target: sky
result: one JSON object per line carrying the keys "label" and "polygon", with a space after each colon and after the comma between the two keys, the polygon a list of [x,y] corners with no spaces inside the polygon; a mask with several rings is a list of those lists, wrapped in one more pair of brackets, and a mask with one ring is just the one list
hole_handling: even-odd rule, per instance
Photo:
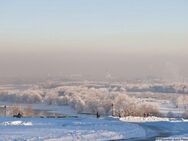
{"label": "sky", "polygon": [[186,61],[188,58],[188,17],[188,0],[92,0],[31,0],[0,0],[0,76],[9,76],[32,77],[55,75],[67,75],[78,74],[84,76],[85,79],[89,78],[101,78],[109,73],[114,77],[128,79],[152,76],[161,77],[165,77],[169,75],[169,78],[176,77],[188,77],[188,69]]}

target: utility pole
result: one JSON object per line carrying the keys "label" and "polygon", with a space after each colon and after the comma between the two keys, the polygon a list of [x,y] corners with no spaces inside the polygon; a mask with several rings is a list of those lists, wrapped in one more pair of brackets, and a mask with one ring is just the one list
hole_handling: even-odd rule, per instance
{"label": "utility pole", "polygon": [[4,115],[6,118],[6,104],[4,107]]}
{"label": "utility pole", "polygon": [[114,105],[112,103],[112,116],[114,116]]}

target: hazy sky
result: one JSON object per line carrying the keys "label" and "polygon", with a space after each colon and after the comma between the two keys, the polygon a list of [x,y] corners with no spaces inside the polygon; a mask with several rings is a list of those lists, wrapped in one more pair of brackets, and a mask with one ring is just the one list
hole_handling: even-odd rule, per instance
{"label": "hazy sky", "polygon": [[99,78],[110,72],[113,76],[125,78],[131,78],[153,76],[164,76],[168,74],[172,77],[183,76],[188,77],[188,71],[187,62],[188,56],[188,0],[0,0],[0,76],[45,76],[48,74],[81,74],[87,77]]}

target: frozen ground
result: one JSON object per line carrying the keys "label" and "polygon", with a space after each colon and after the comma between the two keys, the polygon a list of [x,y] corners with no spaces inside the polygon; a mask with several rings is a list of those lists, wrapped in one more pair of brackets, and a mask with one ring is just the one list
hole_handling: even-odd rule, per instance
{"label": "frozen ground", "polygon": [[15,140],[22,141],[28,140],[37,141],[44,140],[49,141],[76,140],[84,141],[85,140],[112,140],[136,138],[142,138],[146,136],[144,128],[143,128],[137,124],[129,123],[122,122],[117,119],[109,118],[104,118],[98,119],[89,117],[87,118],[81,117],[83,118],[72,118],[58,119],[36,118],[24,118],[20,119],[10,118],[0,118],[0,140],[4,141]]}
{"label": "frozen ground", "polygon": [[154,122],[149,121],[145,122],[141,122],[139,121],[134,123],[122,121],[117,118],[108,117],[97,119],[93,117],[66,118],[62,119],[42,118],[23,118],[19,119],[15,118],[4,118],[0,117],[0,141],[70,141],[83,141],[87,140],[91,141],[100,140],[98,141],[109,140],[128,140],[133,141],[131,140],[138,141],[143,140],[150,141],[155,140],[156,137],[183,137],[188,135],[188,122],[180,121],[162,121],[159,118],[158,121]]}
{"label": "frozen ground", "polygon": [[[187,137],[188,131],[188,122],[172,121],[174,122],[151,122],[139,123],[140,127],[141,126],[147,131],[147,129],[153,130],[157,135],[150,138],[151,137],[149,137],[144,140],[148,141],[152,141],[157,140],[155,139],[159,137],[162,138],[167,138],[169,137],[173,140],[169,140],[169,141],[173,141],[174,136],[175,137]],[[184,141],[179,138],[179,140],[177,139],[176,141]],[[139,141],[141,139],[135,139]],[[147,137],[147,132],[146,134]]]}
{"label": "frozen ground", "polygon": [[156,122],[167,121],[171,121],[171,119],[167,118],[153,117],[155,116],[145,117],[139,117],[127,116],[129,117],[120,118],[121,121],[128,122]]}
{"label": "frozen ground", "polygon": [[[78,114],[74,109],[67,105],[59,104],[53,104],[53,101],[59,101],[58,96],[57,99],[52,99],[52,105],[48,105],[42,100],[38,103],[15,103],[22,107],[27,107],[31,104],[34,111],[46,111],[52,113],[59,113],[65,115],[75,115],[79,118],[64,118],[60,119],[44,118],[23,118],[19,119],[7,117],[6,118],[0,117],[0,141],[65,141],[69,140],[73,141],[78,140],[82,141],[89,140],[89,141],[98,140],[102,141],[105,140],[130,140],[139,141],[143,140],[148,141],[153,141],[157,137],[184,137],[188,135],[188,120],[163,118],[151,117],[144,118],[138,117],[128,117],[119,119],[110,117],[104,117],[97,119],[92,115],[82,114]],[[174,104],[171,101],[171,99],[160,97],[161,93],[147,95],[143,97],[144,92],[140,92],[140,94],[135,96],[140,97],[141,101],[145,102],[145,101],[155,105],[159,105],[160,112],[165,114],[169,112],[172,112],[176,114],[184,112],[184,109],[180,108],[176,108]],[[11,106],[15,102],[7,101],[3,99],[0,103],[1,106]],[[47,88],[43,89],[40,89],[40,91],[55,94],[53,90],[55,88]],[[16,92],[14,85],[5,88],[8,89],[14,90],[15,94],[19,95],[21,91]],[[18,89],[16,85],[16,89],[26,90],[32,86],[25,86],[25,85]],[[33,89],[29,89],[28,94],[31,93]],[[4,85],[2,93],[3,94],[5,87]],[[101,87],[99,84],[95,87]],[[63,96],[64,92],[59,95]],[[83,96],[82,92],[79,96]],[[38,93],[43,97],[43,94]],[[166,94],[171,96],[171,93]],[[32,99],[34,97],[27,97]],[[174,93],[172,97],[175,97]],[[150,97],[154,95],[154,98]],[[54,95],[51,96],[54,98]]]}

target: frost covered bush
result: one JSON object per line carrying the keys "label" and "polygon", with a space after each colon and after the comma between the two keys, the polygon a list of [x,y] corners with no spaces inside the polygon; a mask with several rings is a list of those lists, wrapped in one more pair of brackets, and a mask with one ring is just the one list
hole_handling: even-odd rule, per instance
{"label": "frost covered bush", "polygon": [[41,102],[51,105],[69,105],[79,113],[89,113],[94,114],[98,113],[104,115],[111,115],[113,111],[114,112],[113,114],[117,116],[119,115],[124,116],[128,116],[133,115],[142,116],[146,113],[155,114],[158,112],[156,107],[153,106],[146,103],[141,103],[139,99],[137,98],[131,97],[126,94],[125,91],[121,92],[112,91],[107,89],[108,88],[98,88],[90,87],[79,85],[80,86],[75,85],[71,86],[72,85],[68,86],[58,86],[54,88],[32,88],[25,90],[16,90],[4,91],[0,91],[0,100],[13,102],[28,103],[43,103]]}
{"label": "frost covered bush", "polygon": [[7,115],[11,116],[15,115],[19,114],[17,113],[23,114],[23,110],[20,106],[16,105],[14,105],[8,108],[10,109],[7,111]]}
{"label": "frost covered bush", "polygon": [[6,116],[10,116],[17,115],[19,113],[23,115],[24,116],[33,116],[34,113],[33,112],[32,106],[30,104],[28,107],[24,108],[18,105],[13,105],[6,108]]}
{"label": "frost covered bush", "polygon": [[182,115],[182,117],[188,119],[188,111],[185,111]]}
{"label": "frost covered bush", "polygon": [[171,111],[167,113],[167,117],[170,118],[175,118],[177,116],[172,112]]}
{"label": "frost covered bush", "polygon": [[176,100],[176,106],[179,107],[184,107],[182,108],[187,109],[188,105],[188,95],[180,95]]}
{"label": "frost covered bush", "polygon": [[90,88],[79,86],[65,86],[63,87],[59,87],[55,89],[54,90],[53,95],[51,90],[47,95],[46,94],[45,101],[49,104],[54,104],[61,105],[65,104],[69,105],[73,108],[79,113],[89,113],[96,114],[97,112],[100,114],[106,114],[111,115],[112,113],[112,104],[113,106],[113,111],[115,116],[120,116],[118,115],[125,116],[143,116],[146,114],[154,115],[158,115],[159,114],[158,107],[147,103],[142,103],[137,99],[133,97],[131,97],[124,93],[115,92],[111,92],[103,89],[103,90],[100,89]]}
{"label": "frost covered bush", "polygon": [[32,90],[28,89],[28,90],[21,91],[17,90],[12,90],[0,92],[0,101],[18,102],[25,103],[37,103],[42,102],[42,96],[43,92],[39,90]]}
{"label": "frost covered bush", "polygon": [[188,94],[188,84],[182,83],[156,83],[152,84],[148,83],[138,83],[134,84],[127,84],[126,87],[127,91],[134,92],[146,92],[163,93],[177,93]]}
{"label": "frost covered bush", "polygon": [[23,115],[26,116],[33,116],[34,114],[33,109],[31,105],[27,105],[29,106],[23,109]]}
{"label": "frost covered bush", "polygon": [[62,87],[59,87],[54,89],[53,92],[51,91],[48,92],[45,97],[45,102],[49,104],[66,105],[66,104],[71,106],[73,108],[79,113],[84,112],[88,113],[92,113],[94,114],[98,112],[101,114],[107,114],[111,113],[112,107],[111,105],[114,103],[123,103],[119,101],[122,101],[128,98],[129,97],[125,94],[121,94],[116,92],[108,92],[108,91],[103,89],[103,90],[100,89],[90,88],[79,86],[66,86]]}
{"label": "frost covered bush", "polygon": [[121,108],[119,108],[115,109],[115,115],[118,116],[124,117],[129,116],[137,116],[141,117],[148,116],[159,116],[160,114],[158,107],[159,106],[152,105],[148,103],[137,103],[134,98],[133,100],[129,101],[125,101]]}
{"label": "frost covered bush", "polygon": [[21,92],[18,97],[20,98],[19,101],[20,102],[24,101],[28,103],[38,103],[42,101],[42,95],[41,97],[42,92],[33,90],[28,90]]}
{"label": "frost covered bush", "polygon": [[150,115],[155,116],[159,116],[160,114],[159,109],[157,105],[153,105],[145,103],[138,106],[140,112],[137,112],[141,115],[139,116],[146,116]]}

